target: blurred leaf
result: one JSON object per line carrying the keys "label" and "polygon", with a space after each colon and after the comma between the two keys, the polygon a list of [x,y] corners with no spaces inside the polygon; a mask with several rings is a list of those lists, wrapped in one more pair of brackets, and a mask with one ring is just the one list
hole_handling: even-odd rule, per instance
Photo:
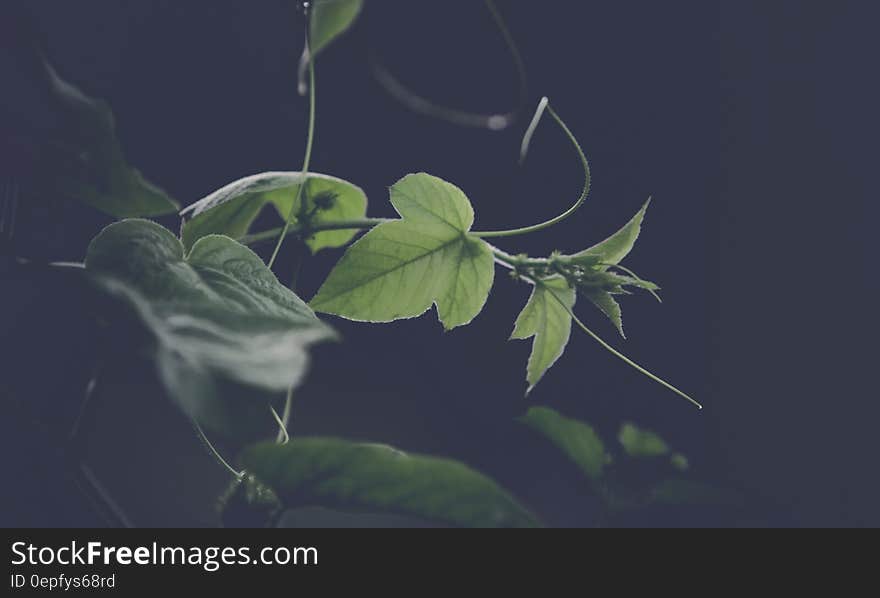
{"label": "blurred leaf", "polygon": [[[297,172],[267,172],[238,180],[216,191],[184,209],[180,214],[190,219],[184,224],[182,235],[184,246],[189,250],[198,239],[211,234],[222,234],[238,240],[249,233],[253,223],[265,206],[271,205],[275,207],[283,222],[291,212],[293,205],[294,223],[309,221],[313,224],[364,218],[367,207],[367,197],[359,187],[337,178],[310,172],[302,201],[298,201],[302,174]],[[313,252],[328,248],[345,246],[357,234],[357,230],[321,231],[305,240]]]}
{"label": "blurred leaf", "polygon": [[652,490],[651,501],[656,504],[675,506],[697,506],[695,505],[726,507],[735,507],[742,506],[743,502],[742,498],[738,493],[721,489],[705,483],[684,480],[672,479],[661,482]]}
{"label": "blurred leaf", "polygon": [[[171,396],[195,419],[218,430],[236,418],[236,409],[251,409],[256,405],[266,413],[266,393],[283,393],[288,387],[297,384],[308,367],[307,346],[332,337],[332,333],[296,295],[281,284],[255,253],[227,237],[213,236],[203,237],[185,258],[182,244],[172,233],[157,224],[142,220],[128,220],[108,226],[91,242],[86,259],[87,271],[95,276],[103,290],[126,303],[154,337],[154,355],[160,377]],[[238,397],[242,406],[221,404],[219,386],[226,381],[261,392],[262,402],[256,403],[252,397]]]}
{"label": "blurred leaf", "polygon": [[537,520],[492,480],[456,461],[432,457],[406,454],[387,446],[354,443],[341,440],[320,438],[299,438],[286,445],[264,444],[247,449],[241,459],[245,469],[274,490],[287,508],[314,505],[348,511],[387,512],[417,517],[463,527],[536,527]]}
{"label": "blurred leaf", "polygon": [[479,314],[486,302],[494,280],[494,259],[486,242],[467,234],[473,224],[474,214],[469,200],[460,189],[438,178],[425,174],[408,175],[391,188],[391,202],[403,219],[382,224],[373,229],[349,248],[310,303],[316,311],[333,314],[356,321],[385,322],[420,316],[436,303],[440,320],[447,330],[469,323]]}
{"label": "blurred leaf", "polygon": [[627,455],[638,458],[648,458],[665,456],[669,454],[670,450],[665,441],[656,434],[650,431],[640,429],[634,425],[629,423],[622,426],[618,438]]}
{"label": "blurred leaf", "polygon": [[561,356],[570,338],[572,319],[571,315],[559,301],[571,308],[575,305],[576,294],[563,277],[536,280],[533,292],[527,304],[517,319],[511,339],[523,340],[534,337],[532,349],[527,368],[528,392],[532,390],[546,372]]}
{"label": "blurred leaf", "polygon": [[597,260],[601,263],[615,265],[620,263],[631,251],[639,236],[646,211],[650,203],[650,199],[629,223],[616,233],[604,241],[571,257],[574,263],[582,262],[587,268],[589,264],[595,264]]}
{"label": "blurred leaf", "polygon": [[682,454],[677,453],[670,456],[670,463],[673,468],[681,472],[685,472],[690,468],[690,464],[688,459]]}
{"label": "blurred leaf", "polygon": [[352,26],[358,17],[363,7],[363,0],[315,0],[310,19],[310,41],[312,54],[316,55],[326,48],[331,42],[344,33]]}
{"label": "blurred leaf", "polygon": [[581,468],[590,479],[597,481],[602,477],[604,467],[611,461],[605,450],[604,443],[592,427],[576,420],[564,417],[552,409],[544,407],[533,407],[519,420],[547,438]]}
{"label": "blurred leaf", "polygon": [[26,186],[28,195],[47,200],[62,197],[78,200],[116,218],[157,216],[177,212],[178,206],[166,193],[146,180],[138,171],[127,164],[122,147],[116,136],[114,118],[107,103],[90,97],[60,77],[48,62],[25,13],[14,10],[10,15],[4,15],[0,31],[0,65],[5,66],[3,58],[11,60],[12,72],[3,74],[6,81],[0,117],[4,131],[4,144],[14,148],[17,176]]}

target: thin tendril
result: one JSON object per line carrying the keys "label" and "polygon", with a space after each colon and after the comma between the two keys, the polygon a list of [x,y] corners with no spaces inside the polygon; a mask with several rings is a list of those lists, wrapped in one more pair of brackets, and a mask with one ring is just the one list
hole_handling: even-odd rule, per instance
{"label": "thin tendril", "polygon": [[585,182],[581,194],[573,205],[563,213],[554,218],[539,224],[527,227],[509,230],[499,231],[475,232],[471,234],[483,238],[498,238],[522,235],[540,231],[558,224],[572,215],[581,207],[589,195],[591,183],[591,174],[589,162],[581,146],[574,135],[565,123],[558,115],[548,102],[546,109],[562,129],[574,146],[583,166],[585,175]]}
{"label": "thin tendril", "polygon": [[296,199],[292,204],[277,242],[268,265],[270,269],[272,268],[286,237],[292,223],[295,208],[297,204],[301,203],[308,176],[314,140],[316,108],[315,73],[314,57],[311,52],[309,35],[310,19],[306,21],[306,50],[308,54],[309,76],[310,80],[309,91],[309,119],[306,148],[301,177]]}
{"label": "thin tendril", "polygon": [[501,33],[515,66],[519,82],[519,96],[515,108],[507,113],[489,115],[472,113],[439,105],[426,98],[419,95],[409,89],[401,82],[373,56],[371,62],[375,77],[388,93],[412,111],[457,125],[499,131],[506,129],[514,122],[527,101],[528,80],[524,62],[513,37],[504,19],[493,0],[485,0],[485,4]]}
{"label": "thin tendril", "polygon": [[533,118],[522,140],[520,155],[520,164],[524,163],[528,153],[533,136],[549,104],[549,99],[545,96],[541,100]]}
{"label": "thin tendril", "polygon": [[272,411],[279,426],[279,430],[276,439],[276,444],[287,444],[290,439],[288,428],[292,411],[293,393],[293,386],[288,388],[283,411],[280,419],[273,407]]}
{"label": "thin tendril", "polygon": [[240,472],[231,466],[208,439],[200,425],[194,420],[192,420],[192,424],[200,439],[204,445],[219,464],[226,469],[237,478],[240,479],[244,476],[244,472]]}
{"label": "thin tendril", "polygon": [[[647,377],[663,386],[702,410],[703,406],[687,394],[657,376],[636,363],[615,349],[585,325],[563,301],[558,297],[553,289],[549,289],[552,297],[559,303],[578,325],[581,329],[594,339],[604,348],[612,354]],[[496,262],[514,271],[517,270],[517,258],[489,245]],[[539,281],[521,275],[522,278],[536,285],[540,284]]]}
{"label": "thin tendril", "polygon": [[551,295],[566,311],[584,332],[590,336],[609,352],[644,375],[680,396],[701,410],[704,409],[702,405],[690,396],[636,363],[615,349],[584,324],[574,313],[572,309],[561,299],[558,297],[553,289],[549,289]]}

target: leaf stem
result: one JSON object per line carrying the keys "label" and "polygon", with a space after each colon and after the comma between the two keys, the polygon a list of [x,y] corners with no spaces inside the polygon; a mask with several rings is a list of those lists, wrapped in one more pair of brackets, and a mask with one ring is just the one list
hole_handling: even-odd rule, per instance
{"label": "leaf stem", "polygon": [[267,266],[272,269],[286,237],[294,216],[294,211],[297,205],[301,204],[308,177],[314,141],[316,114],[316,92],[314,56],[311,51],[310,40],[310,29],[311,19],[306,18],[306,51],[308,55],[309,85],[309,117],[305,156],[303,163],[302,174],[297,192],[297,198],[292,204],[270,259]]}
{"label": "leaf stem", "polygon": [[284,236],[310,234],[323,231],[338,230],[363,230],[372,228],[380,224],[391,221],[391,219],[370,218],[357,220],[344,220],[306,224],[300,224],[277,228],[241,237],[238,242],[247,245],[256,245],[275,240],[283,233]]}
{"label": "leaf stem", "polygon": [[[570,208],[561,214],[542,223],[526,227],[508,230],[475,232],[471,233],[475,236],[483,238],[498,238],[522,235],[540,231],[556,225],[574,214],[583,204],[589,195],[591,183],[591,172],[588,160],[580,144],[572,132],[547,101],[546,107],[547,110],[561,128],[572,143],[582,163],[585,176],[584,186],[580,196]],[[542,106],[546,99],[542,99]]]}

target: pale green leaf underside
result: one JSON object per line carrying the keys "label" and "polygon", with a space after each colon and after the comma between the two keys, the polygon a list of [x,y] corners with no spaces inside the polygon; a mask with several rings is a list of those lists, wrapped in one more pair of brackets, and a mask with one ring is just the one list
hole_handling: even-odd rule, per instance
{"label": "pale green leaf underside", "polygon": [[341,440],[320,438],[299,438],[287,445],[262,444],[245,450],[242,460],[244,468],[274,490],[286,507],[319,506],[338,509],[343,511],[393,513],[421,518],[460,527],[537,527],[537,520],[492,480],[459,462],[433,457],[405,454],[390,447],[372,444],[359,444]]}
{"label": "pale green leaf underside", "polygon": [[372,230],[350,247],[319,290],[310,305],[317,311],[336,315],[357,321],[386,322],[420,316],[436,303],[440,320],[447,330],[469,323],[483,309],[494,280],[494,263],[491,251],[486,243],[467,234],[473,222],[473,210],[465,195],[458,188],[432,176],[420,174],[407,177],[391,188],[391,202],[404,219],[382,224]]}
{"label": "pale green leaf underside", "polygon": [[576,293],[562,277],[536,281],[531,297],[516,321],[515,328],[511,338],[520,340],[534,337],[532,349],[527,368],[527,378],[530,392],[540,380],[548,369],[554,364],[563,353],[571,334],[572,317],[562,304],[573,310],[576,299]]}
{"label": "pale green leaf underside", "polygon": [[607,239],[590,248],[572,256],[575,259],[581,259],[613,265],[619,264],[632,250],[639,236],[646,212],[650,204],[650,199],[641,209],[623,228]]}
{"label": "pale green leaf underside", "polygon": [[619,432],[618,439],[627,455],[638,458],[646,458],[666,456],[670,453],[670,449],[666,442],[658,435],[653,432],[641,429],[632,424],[624,424]]}
{"label": "pale green leaf underside", "polygon": [[[312,224],[359,219],[366,215],[367,197],[360,188],[346,181],[326,175],[310,173],[303,198],[299,202],[299,189],[303,176],[298,172],[266,172],[234,181],[184,209],[180,214],[188,219],[183,228],[182,236],[185,247],[189,250],[198,239],[211,234],[221,234],[237,240],[248,234],[254,221],[264,208],[270,204],[276,209],[283,222],[291,212],[292,205],[295,225],[302,214],[311,215]],[[328,248],[345,246],[358,232],[354,230],[321,231],[305,240],[313,252]],[[332,198],[332,205],[327,209],[315,211],[315,198]]]}
{"label": "pale green leaf underside", "polygon": [[155,338],[155,356],[160,376],[169,393],[191,415],[209,425],[223,427],[221,421],[234,417],[228,408],[217,400],[221,381],[232,382],[240,386],[270,393],[280,393],[300,380],[307,368],[307,347],[318,341],[332,338],[333,334],[296,295],[278,282],[274,275],[251,250],[226,237],[208,236],[199,240],[185,259],[183,245],[172,233],[155,223],[141,220],[127,220],[109,226],[92,241],[86,259],[87,270],[96,277],[102,288],[128,305]]}
{"label": "pale green leaf underside", "polygon": [[310,38],[312,53],[316,55],[320,52],[335,39],[347,31],[354,23],[358,17],[363,7],[363,0],[315,0],[311,9]]}
{"label": "pale green leaf underside", "polygon": [[550,408],[542,407],[533,407],[519,420],[543,435],[580,467],[585,474],[592,480],[599,480],[602,476],[604,468],[608,463],[609,459],[602,440],[591,426],[570,418],[565,417]]}

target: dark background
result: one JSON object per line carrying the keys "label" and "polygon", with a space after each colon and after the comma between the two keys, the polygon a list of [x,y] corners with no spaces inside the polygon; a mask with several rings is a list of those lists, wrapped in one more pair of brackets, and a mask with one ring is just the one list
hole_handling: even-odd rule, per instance
{"label": "dark background", "polygon": [[[691,458],[696,477],[745,491],[750,507],[733,518],[680,509],[639,523],[655,525],[876,525],[876,394],[869,371],[873,322],[867,311],[877,287],[868,226],[877,209],[868,199],[874,158],[876,88],[869,17],[858,2],[825,3],[820,10],[800,1],[531,2],[499,1],[529,69],[529,108],[546,93],[584,145],[594,169],[593,194],[578,215],[551,231],[498,244],[505,249],[540,254],[579,250],[605,237],[627,221],[649,195],[655,197],[642,238],[626,264],[664,287],[662,307],[647,297],[624,298],[625,352],[704,402],[701,413],[623,365],[580,333],[529,399],[523,398],[528,343],[505,341],[529,291],[500,274],[486,310],[471,326],[445,335],[433,313],[417,320],[376,327],[333,320],[345,342],[318,351],[307,383],[296,396],[293,433],[331,435],[389,443],[404,449],[459,458],[498,479],[552,526],[588,525],[596,514],[579,473],[543,441],[512,420],[536,403],[595,424],[610,439],[624,420],[654,429]],[[128,160],[185,205],[234,179],[261,171],[299,169],[304,143],[306,102],[296,94],[295,67],[303,44],[301,23],[290,0],[185,2],[149,0],[28,1],[60,75],[112,105]],[[318,127],[313,169],[352,181],[367,190],[373,216],[393,216],[386,188],[408,172],[427,171],[459,184],[475,204],[478,228],[508,228],[546,219],[574,201],[581,183],[579,165],[566,139],[547,121],[538,132],[526,167],[517,167],[518,145],[529,115],[503,133],[464,129],[408,112],[385,94],[369,72],[371,51],[412,88],[442,103],[481,112],[505,111],[516,101],[516,74],[482,2],[371,0],[355,30],[322,55],[318,63]],[[15,272],[3,284],[3,383],[15,406],[2,419],[3,453],[10,464],[1,521],[7,525],[90,525],[100,523],[66,480],[53,448],[82,393],[97,348],[64,287]],[[212,501],[226,481],[144,368],[130,367],[106,377],[103,406],[89,450],[95,468],[138,525],[213,525]],[[81,261],[88,241],[107,220],[97,214],[62,204],[48,213],[32,207],[20,227],[18,251]],[[299,292],[309,298],[339,254],[324,254],[306,264]],[[615,331],[586,304],[580,313],[608,339]],[[282,281],[293,266],[280,260]]]}

